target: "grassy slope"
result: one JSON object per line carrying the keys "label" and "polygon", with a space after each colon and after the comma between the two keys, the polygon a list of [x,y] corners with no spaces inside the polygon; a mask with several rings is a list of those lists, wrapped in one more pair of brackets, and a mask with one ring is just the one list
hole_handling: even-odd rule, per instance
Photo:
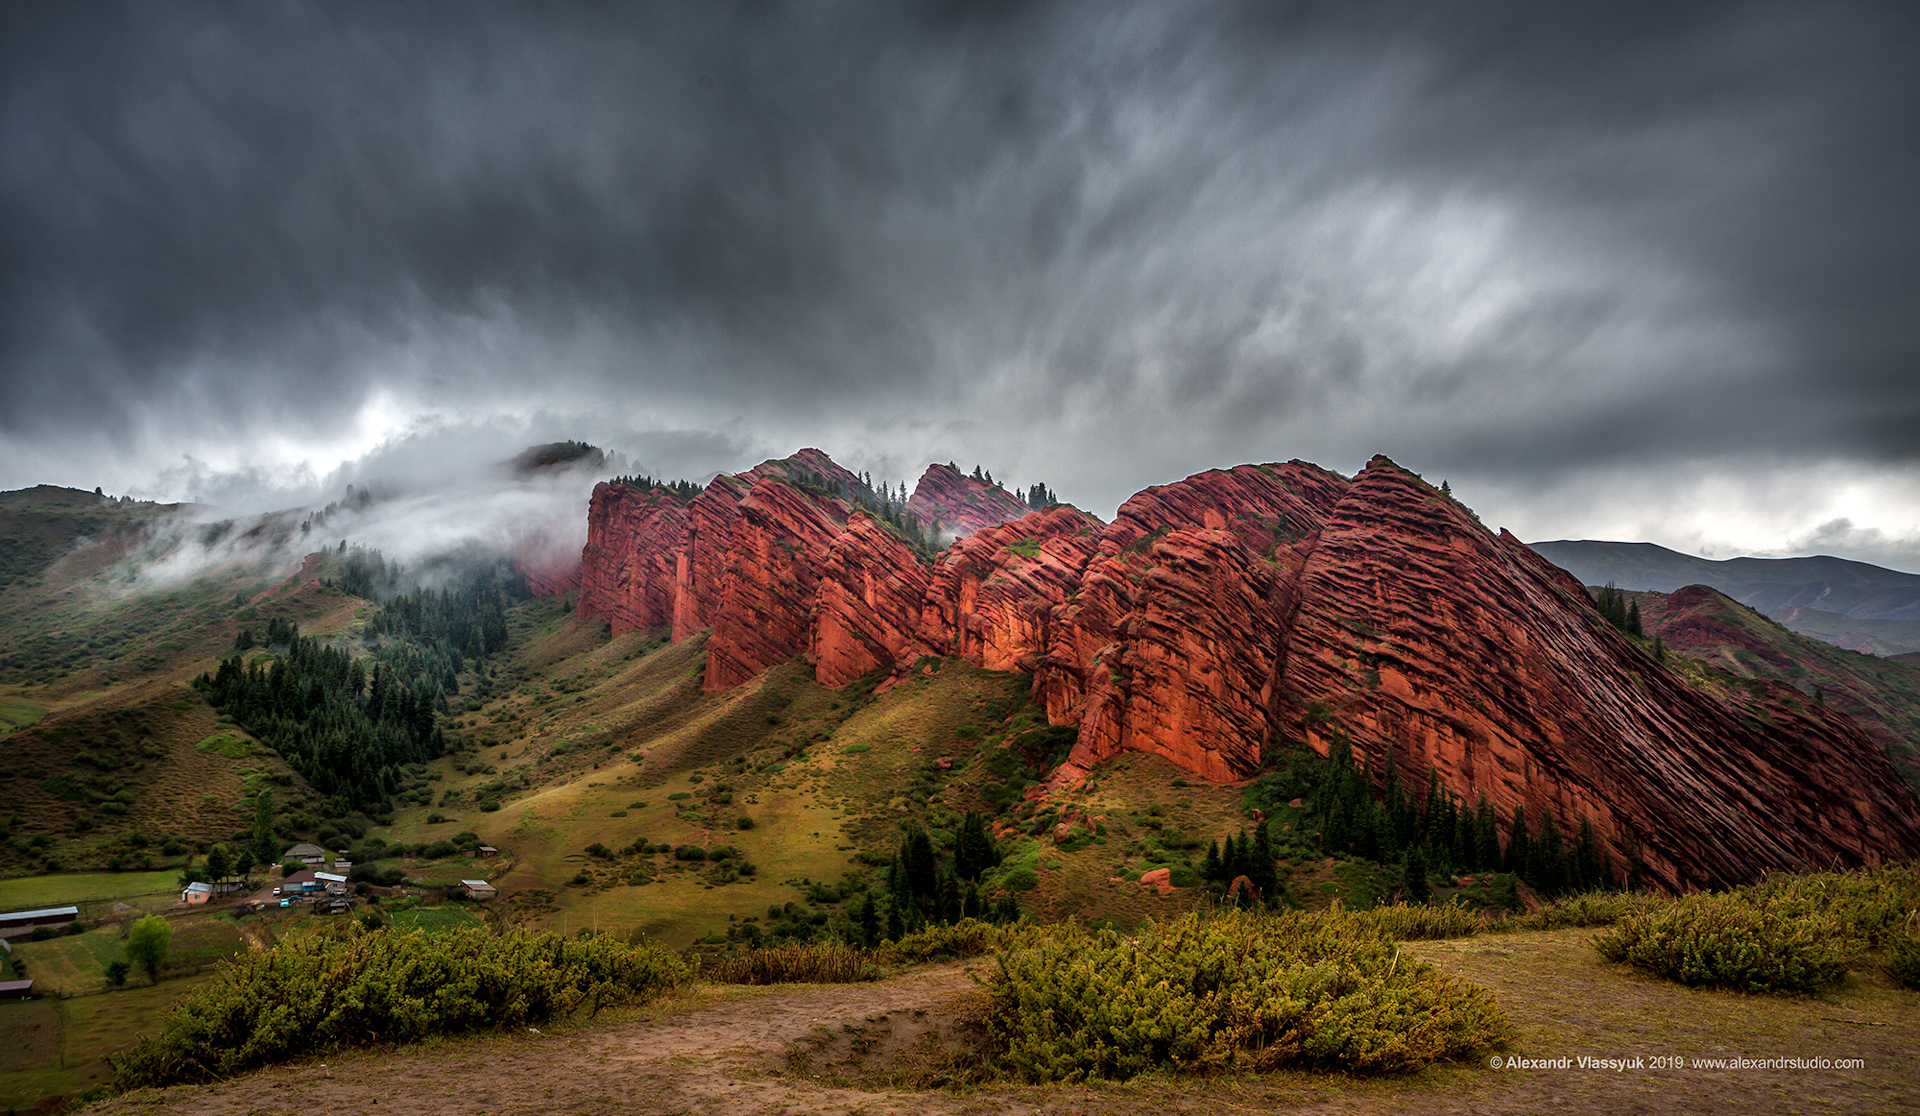
{"label": "grassy slope", "polygon": [[[943,843],[968,809],[985,808],[976,762],[1039,715],[1026,705],[1027,678],[942,662],[875,697],[816,686],[803,662],[789,663],[722,695],[700,691],[704,637],[669,645],[655,632],[607,640],[597,625],[577,623],[553,600],[517,610],[514,654],[485,686],[468,686],[460,731],[479,748],[432,764],[436,801],[400,811],[388,836],[411,844],[469,829],[506,852],[500,861],[450,864],[448,874],[490,873],[519,918],[535,926],[640,930],[679,946],[790,902],[820,910],[845,906],[805,901],[814,883],[856,894],[879,877],[871,862],[890,855],[907,823],[920,823]],[[1243,823],[1233,787],[1171,787],[1181,772],[1148,756],[1122,760],[1068,802],[1014,807],[1023,828],[1052,807],[1069,806],[1112,827],[1073,852],[1028,847],[1042,884],[1022,897],[1023,906],[1045,917],[1114,918],[1124,922],[1183,909],[1197,898],[1191,890],[1165,898],[1119,876],[1167,859],[1137,844],[1146,833],[1126,820],[1162,803],[1167,823],[1209,840],[1236,831]],[[624,850],[641,836],[656,844],[733,845],[759,869],[752,878],[714,886],[702,864],[686,865],[665,854],[591,857],[589,844]],[[482,790],[503,781],[515,788],[497,812],[472,806]]]}
{"label": "grassy slope", "polygon": [[1834,645],[1885,657],[1920,651],[1920,620],[1861,619],[1811,608],[1796,607],[1776,611],[1775,618],[1794,631]]}
{"label": "grassy slope", "polygon": [[[213,667],[240,628],[274,617],[293,619],[311,633],[346,637],[372,606],[297,574],[275,583],[256,583],[252,571],[234,571],[157,593],[132,593],[117,585],[122,567],[90,558],[91,547],[83,546],[0,592],[0,624],[10,650],[0,677],[0,875],[107,867],[114,859],[129,867],[179,864],[181,859],[160,849],[170,836],[195,849],[246,831],[252,817],[242,798],[262,786],[274,786],[284,808],[298,808],[304,787],[274,754],[256,748],[190,689],[190,680]],[[202,750],[201,744],[223,734],[234,742],[223,748]],[[18,530],[18,516],[3,515],[0,530]]]}
{"label": "grassy slope", "polygon": [[1740,677],[1784,681],[1810,692],[1818,686],[1825,701],[1849,713],[1886,751],[1909,782],[1920,790],[1920,666],[1851,651],[1796,633],[1752,609],[1715,592],[1694,608],[1680,608],[1668,594],[1636,593],[1628,595],[1639,602],[1647,635],[1661,637],[1685,658],[1676,660],[1692,684],[1707,689],[1724,688]]}

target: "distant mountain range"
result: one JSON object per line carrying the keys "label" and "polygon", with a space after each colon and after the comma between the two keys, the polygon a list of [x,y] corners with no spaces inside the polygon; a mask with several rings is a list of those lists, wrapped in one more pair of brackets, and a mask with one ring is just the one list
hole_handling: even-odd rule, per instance
{"label": "distant mountain range", "polygon": [[1772,617],[1794,631],[1843,647],[1884,656],[1920,652],[1920,576],[1830,556],[1771,559],[1745,557],[1716,561],[1685,554],[1650,543],[1563,540],[1530,544],[1531,548],[1589,585],[1613,585],[1621,589],[1670,593],[1686,585],[1707,585]]}

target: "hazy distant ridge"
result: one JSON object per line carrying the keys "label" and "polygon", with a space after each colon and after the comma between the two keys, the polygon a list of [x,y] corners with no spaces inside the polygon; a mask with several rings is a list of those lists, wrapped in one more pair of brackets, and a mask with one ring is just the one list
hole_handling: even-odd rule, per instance
{"label": "hazy distant ridge", "polygon": [[1615,584],[1618,588],[1670,592],[1689,584],[1706,584],[1768,614],[1795,606],[1861,618],[1920,621],[1920,575],[1895,571],[1865,563],[1828,556],[1770,559],[1745,557],[1716,561],[1676,552],[1652,543],[1563,540],[1528,544],[1537,552],[1590,585]]}

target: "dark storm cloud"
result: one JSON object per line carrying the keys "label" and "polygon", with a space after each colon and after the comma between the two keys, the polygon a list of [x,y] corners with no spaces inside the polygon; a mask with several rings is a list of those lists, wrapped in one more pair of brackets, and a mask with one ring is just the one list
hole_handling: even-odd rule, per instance
{"label": "dark storm cloud", "polygon": [[[1916,10],[1904,5],[887,4],[429,5],[15,5],[1,18],[0,434],[33,469],[81,456],[132,486],[189,456],[208,470],[278,470],[310,453],[312,477],[411,431],[409,415],[496,432],[504,416],[550,415],[516,430],[602,439],[663,473],[725,467],[680,456],[673,437],[767,454],[813,441],[897,477],[930,459],[977,458],[1106,511],[1135,488],[1214,464],[1300,455],[1349,470],[1380,449],[1424,468],[1495,478],[1617,469],[1747,469],[1845,460],[1900,471],[1917,455],[1920,247]],[[1502,481],[1515,509],[1548,491]]]}

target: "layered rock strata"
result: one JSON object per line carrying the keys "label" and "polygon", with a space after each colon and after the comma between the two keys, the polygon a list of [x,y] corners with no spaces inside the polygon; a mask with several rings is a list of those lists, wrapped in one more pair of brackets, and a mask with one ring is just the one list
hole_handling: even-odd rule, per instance
{"label": "layered rock strata", "polygon": [[1324,752],[1338,734],[1378,773],[1390,757],[1412,779],[1430,773],[1457,798],[1572,826],[1589,819],[1617,865],[1637,850],[1650,882],[1672,889],[1749,879],[1764,871],[1920,855],[1920,803],[1853,721],[1782,686],[1733,697],[1697,691],[1599,618],[1579,584],[1505,533],[1490,534],[1465,507],[1381,457],[1351,480],[1301,462],[1212,471],[1139,493],[1107,525],[1066,505],[978,527],[927,565],[883,523],[826,494],[843,482],[829,461],[798,456],[715,482],[684,506],[664,490],[596,489],[583,559],[581,614],[606,617],[617,631],[670,625],[676,640],[711,627],[706,686],[721,690],[803,652],[823,684],[838,686],[885,668],[903,671],[923,654],[958,658],[988,669],[1028,672],[1052,723],[1080,727],[1062,782],[1121,752],[1154,752],[1210,780],[1249,778],[1275,740],[1296,739]]}
{"label": "layered rock strata", "polygon": [[904,509],[926,529],[935,529],[946,537],[961,537],[1026,516],[1031,510],[1026,503],[999,486],[975,479],[946,464],[929,465],[918,481]]}

